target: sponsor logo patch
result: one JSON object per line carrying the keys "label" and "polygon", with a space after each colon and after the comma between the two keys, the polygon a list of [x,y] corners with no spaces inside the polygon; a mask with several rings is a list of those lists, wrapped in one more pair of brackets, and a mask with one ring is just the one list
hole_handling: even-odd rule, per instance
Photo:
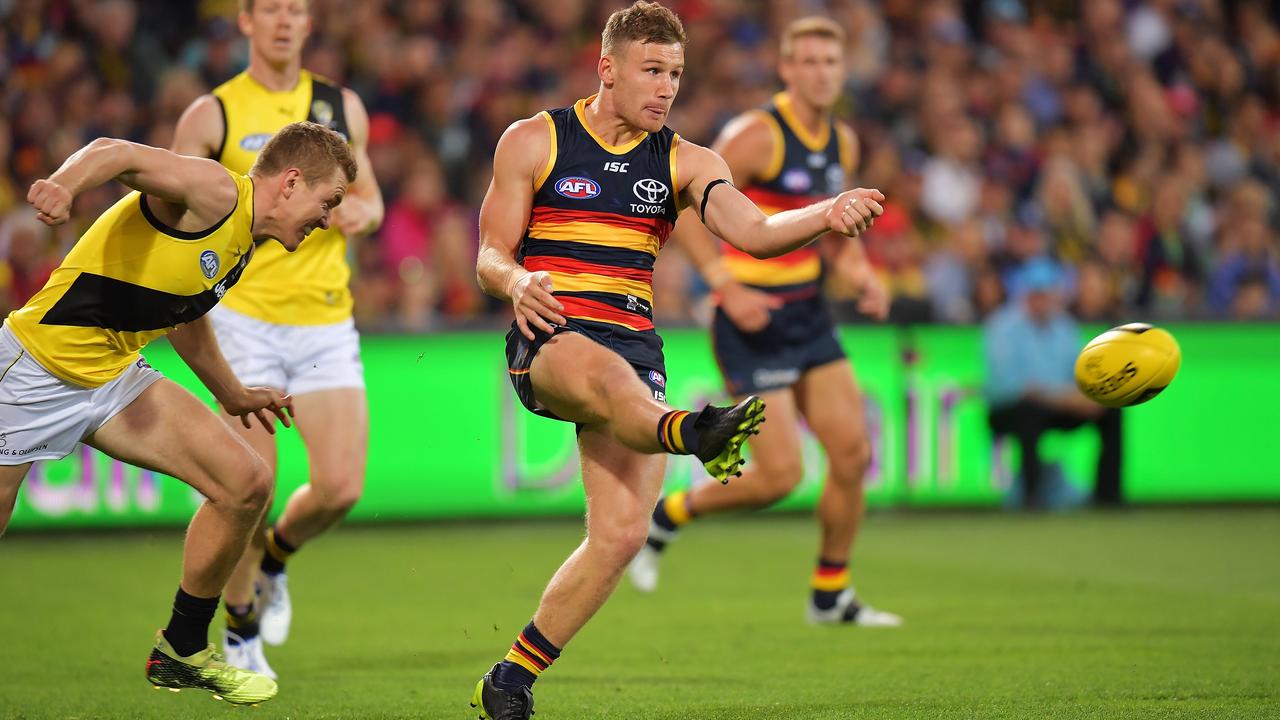
{"label": "sponsor logo patch", "polygon": [[201,253],[199,260],[200,267],[203,274],[207,279],[213,279],[217,274],[220,267],[220,260],[218,254],[211,250],[206,250]]}
{"label": "sponsor logo patch", "polygon": [[574,176],[562,178],[556,181],[554,188],[557,193],[564,197],[572,199],[590,199],[599,195],[601,191],[600,184],[588,178]]}
{"label": "sponsor logo patch", "polygon": [[260,133],[248,135],[242,138],[239,145],[243,150],[250,152],[259,152],[273,135],[269,133]]}

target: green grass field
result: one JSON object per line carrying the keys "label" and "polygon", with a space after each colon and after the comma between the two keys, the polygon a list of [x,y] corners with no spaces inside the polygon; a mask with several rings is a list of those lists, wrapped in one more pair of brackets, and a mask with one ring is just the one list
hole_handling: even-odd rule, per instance
{"label": "green grass field", "polygon": [[[908,625],[898,630],[810,627],[801,621],[816,532],[809,518],[782,515],[707,522],[686,533],[668,556],[660,592],[645,598],[625,585],[537,685],[537,720],[734,718],[1276,718],[1280,707],[1280,509],[1221,509],[1031,516],[992,514],[875,514],[868,520],[855,563],[854,578],[869,601],[905,615]],[[269,654],[282,679],[279,698],[257,709],[232,709],[202,693],[153,692],[141,674],[154,629],[164,623],[178,575],[180,534],[12,535],[0,542],[0,718],[468,718],[471,687],[527,621],[543,584],[580,535],[579,523],[556,521],[347,528],[316,542],[295,560],[291,581],[296,613],[290,644]]]}

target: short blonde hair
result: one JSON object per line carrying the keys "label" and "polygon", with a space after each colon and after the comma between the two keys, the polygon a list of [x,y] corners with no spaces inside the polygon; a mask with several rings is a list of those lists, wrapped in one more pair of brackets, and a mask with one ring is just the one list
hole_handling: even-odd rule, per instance
{"label": "short blonde hair", "polygon": [[629,42],[638,41],[642,43],[677,44],[684,46],[687,42],[687,36],[679,17],[671,10],[655,2],[638,0],[629,7],[612,13],[608,19],[602,34],[602,55],[612,55],[619,46]]}
{"label": "short blonde hair", "polygon": [[310,185],[329,179],[334,172],[341,172],[348,183],[355,182],[357,165],[347,141],[336,132],[322,125],[307,121],[300,121],[284,126],[267,142],[250,170],[250,174],[262,177],[271,177],[292,168],[300,170],[304,181]]}
{"label": "short blonde hair", "polygon": [[782,58],[791,58],[796,40],[802,37],[819,37],[836,41],[843,47],[846,41],[846,34],[843,28],[837,23],[829,18],[820,16],[809,16],[792,21],[784,31],[781,37],[780,50]]}

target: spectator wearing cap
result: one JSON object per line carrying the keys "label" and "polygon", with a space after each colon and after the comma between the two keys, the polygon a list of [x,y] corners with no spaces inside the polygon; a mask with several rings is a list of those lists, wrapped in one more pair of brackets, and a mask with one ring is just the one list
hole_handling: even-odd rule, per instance
{"label": "spectator wearing cap", "polygon": [[989,423],[995,436],[1013,436],[1021,449],[1021,475],[1024,503],[1031,508],[1045,505],[1044,467],[1039,448],[1041,438],[1048,430],[1074,430],[1088,424],[1097,427],[1101,441],[1093,499],[1097,505],[1118,505],[1121,500],[1121,422],[1119,410],[1100,407],[1082,395],[1074,384],[1074,363],[1080,347],[1080,328],[1064,308],[1065,275],[1056,263],[1044,257],[1029,260],[1014,276],[1013,299],[988,319],[983,328],[986,375],[985,393],[989,404]]}

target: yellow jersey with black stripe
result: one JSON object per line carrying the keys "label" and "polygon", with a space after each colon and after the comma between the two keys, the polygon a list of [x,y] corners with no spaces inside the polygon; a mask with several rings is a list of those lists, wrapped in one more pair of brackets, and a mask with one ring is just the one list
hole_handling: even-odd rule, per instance
{"label": "yellow jersey with black stripe", "polygon": [[[225,299],[226,306],[240,313],[274,324],[313,325],[340,323],[351,317],[352,303],[346,237],[333,227],[313,231],[292,254],[277,242],[262,245],[252,267],[245,274],[235,291]],[[212,91],[223,111],[225,132],[220,151],[214,158],[236,173],[247,173],[268,139],[288,123],[305,120],[320,123],[348,137],[341,88],[303,70],[293,89],[279,92],[269,90],[244,71]]]}
{"label": "yellow jersey with black stripe", "polygon": [[[796,118],[789,95],[784,92],[776,94],[768,105],[754,112],[770,127],[774,135],[773,153],[766,171],[741,191],[767,214],[803,207],[844,191],[847,179],[852,172],[852,150],[833,122],[826,122],[817,134],[809,132]],[[820,254],[816,243],[775,258],[757,259],[724,243],[723,255],[727,269],[737,281],[762,289],[790,300],[818,295],[822,271]]]}
{"label": "yellow jersey with black stripe", "polygon": [[239,281],[255,250],[251,232],[253,221],[253,183],[248,177],[230,173],[238,186],[237,206],[213,227],[198,233],[179,231],[157,220],[140,192],[131,192],[100,216],[78,241],[40,291],[24,307],[10,314],[5,321],[32,357],[60,379],[86,387],[98,387],[114,379],[137,360],[139,349],[178,326],[202,317]]}
{"label": "yellow jersey with black stripe", "polygon": [[552,153],[535,190],[529,224],[517,258],[528,271],[548,271],[556,298],[564,305],[564,317],[602,323],[638,332],[652,332],[652,274],[656,256],[669,237],[677,216],[676,149],[680,137],[666,126],[656,133],[644,133],[621,147],[607,143],[586,125],[585,107],[594,98],[586,98],[569,107],[543,112],[552,136]]}

